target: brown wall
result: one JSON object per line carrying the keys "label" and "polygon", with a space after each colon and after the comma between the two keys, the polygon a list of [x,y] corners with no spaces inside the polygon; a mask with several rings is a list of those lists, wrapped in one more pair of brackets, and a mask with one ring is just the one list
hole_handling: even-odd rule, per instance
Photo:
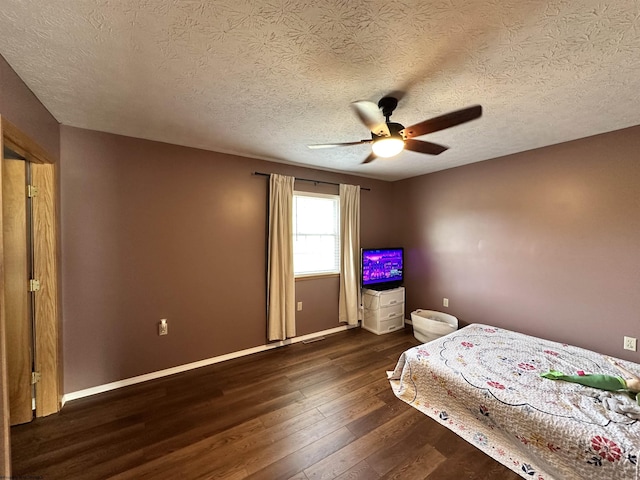
{"label": "brown wall", "polygon": [[0,114],[10,121],[48,152],[53,159],[57,160],[60,154],[59,133],[59,124],[31,91],[23,82],[2,56],[0,56]]}
{"label": "brown wall", "polygon": [[[268,178],[250,174],[254,171],[272,172],[322,180],[360,184],[373,190],[361,193],[363,244],[385,243],[385,229],[379,227],[377,219],[390,217],[389,183],[227,155],[63,126],[61,130],[61,172],[65,393],[266,344],[266,227]],[[296,288],[304,309],[297,316],[298,335],[338,327],[338,278],[299,281]],[[159,338],[156,324],[162,318],[168,318],[170,335]],[[316,188],[311,184],[300,184],[307,190]]]}
{"label": "brown wall", "polygon": [[[622,350],[623,335],[640,338],[640,163],[640,126],[628,129],[469,165],[395,183],[396,211],[405,213],[399,235],[407,251],[407,313],[420,307],[453,313],[464,323],[478,322],[492,324],[559,341],[563,341],[638,362],[640,354]],[[442,297],[450,298],[450,308],[443,308]]]}

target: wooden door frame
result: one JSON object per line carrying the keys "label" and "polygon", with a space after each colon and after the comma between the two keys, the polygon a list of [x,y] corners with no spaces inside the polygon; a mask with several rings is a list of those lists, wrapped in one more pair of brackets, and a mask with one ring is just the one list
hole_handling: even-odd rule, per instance
{"label": "wooden door frame", "polygon": [[[35,142],[5,118],[0,115],[0,151],[4,159],[4,146],[31,163],[32,184],[38,187],[38,197],[34,199],[32,216],[33,220],[34,264],[35,277],[40,281],[40,290],[36,292],[37,298],[35,312],[35,367],[41,374],[40,382],[36,386],[36,417],[44,416],[60,411],[63,385],[60,284],[59,221],[59,198],[57,180],[58,166],[50,155]],[[0,217],[0,302],[0,384],[1,388],[0,409],[2,416],[0,475],[10,476],[10,436],[6,362],[5,331],[6,321],[4,307],[5,285],[3,266],[4,261],[2,221]],[[2,171],[0,167],[0,213],[2,205]]]}

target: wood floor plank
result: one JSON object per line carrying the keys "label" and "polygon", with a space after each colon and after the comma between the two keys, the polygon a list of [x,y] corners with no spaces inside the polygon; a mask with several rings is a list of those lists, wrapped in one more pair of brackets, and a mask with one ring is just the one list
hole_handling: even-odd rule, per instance
{"label": "wood floor plank", "polygon": [[[87,432],[106,424],[122,419],[131,422],[133,417],[149,409],[149,405],[152,405],[162,397],[154,391],[131,397],[128,401],[116,402],[112,403],[108,401],[101,405],[100,415],[96,415],[94,410],[89,410],[81,407],[77,412],[73,401],[60,412],[51,417],[37,418],[33,422],[12,428],[12,449],[20,453],[20,458],[27,457],[34,450],[41,451],[45,442],[55,442],[60,438],[77,435],[82,432]],[[95,405],[95,398],[92,403]]]}
{"label": "wood floor plank", "polygon": [[371,480],[380,478],[380,474],[371,467],[366,460],[363,460],[358,463],[342,474],[335,478],[338,480]]}
{"label": "wood floor plank", "polygon": [[[429,477],[432,472],[446,459],[436,448],[429,444],[422,444],[413,454],[408,456],[392,470],[380,478],[386,480],[422,480]],[[488,479],[494,477],[487,476]]]}
{"label": "wood floor plank", "polygon": [[78,460],[89,453],[91,458],[93,450],[104,449],[105,444],[111,447],[126,442],[132,446],[131,439],[139,436],[145,427],[141,422],[125,424],[119,421],[120,425],[109,424],[94,432],[82,432],[79,436],[67,437],[40,445],[41,451],[32,451],[31,455],[23,463],[23,468],[33,471],[38,471],[46,469],[47,465],[63,462],[70,458]]}
{"label": "wood floor plank", "polygon": [[[261,402],[253,402],[248,404],[244,401],[240,401],[236,406],[224,404],[221,409],[215,405],[208,405],[206,409],[203,408],[181,414],[175,411],[171,416],[164,416],[160,418],[154,418],[147,423],[144,433],[146,443],[152,445],[171,436],[185,435],[189,432],[199,428],[205,417],[210,426],[212,434],[228,429],[257,417],[263,414],[271,412],[304,398],[297,392],[292,392]],[[166,452],[156,449],[149,449],[146,455],[149,458],[163,455]]]}
{"label": "wood floor plank", "polygon": [[[315,414],[299,415],[286,422],[277,424],[271,428],[253,428],[255,424],[263,425],[259,418],[249,422],[248,426],[235,428],[237,434],[230,436],[225,432],[202,440],[161,456],[154,456],[154,459],[118,477],[122,479],[135,479],[156,478],[158,472],[162,472],[166,475],[180,475],[184,465],[188,465],[193,478],[202,475],[210,475],[217,471],[222,472],[227,476],[239,470],[245,470],[244,460],[248,455],[261,450],[284,438],[288,438],[296,433],[320,421],[324,418],[317,410]],[[238,434],[245,431],[247,435]]]}
{"label": "wood floor plank", "polygon": [[[251,456],[250,462],[245,462],[244,465],[249,474],[258,472],[272,465],[277,461],[283,460],[287,458],[291,459],[294,454],[298,457],[302,456],[307,464],[313,464],[312,459],[316,459],[319,453],[329,454],[348,444],[353,440],[353,436],[344,426],[327,434],[319,431],[307,432],[301,432],[296,439],[287,438],[275,443]],[[289,440],[299,440],[298,444]],[[312,449],[322,447],[317,451]],[[280,463],[280,467],[287,464]],[[308,457],[303,457],[306,452]],[[308,454],[312,451],[313,455]]]}
{"label": "wood floor plank", "polygon": [[312,480],[318,478],[361,479],[427,479],[490,478],[500,480],[516,480],[518,476],[442,426],[396,398],[386,379],[386,371],[393,369],[401,352],[417,343],[409,329],[379,336],[357,328],[329,336],[324,340],[307,344],[299,343],[70,402],[60,412],[11,429],[13,472],[16,478],[73,479],[163,480],[168,478],[241,480],[252,479]]}
{"label": "wood floor plank", "polygon": [[360,418],[355,420],[348,425],[349,430],[357,437],[362,436],[396,417],[400,413],[411,409],[412,408],[402,402],[396,402],[389,404],[380,398],[381,394],[375,396],[381,403],[381,407]]}
{"label": "wood floor plank", "polygon": [[305,473],[310,480],[319,480],[335,478],[348,470],[355,465],[361,460],[383,448],[389,442],[393,442],[403,431],[417,421],[417,417],[411,414],[413,412],[405,411],[390,421],[364,436],[357,439],[344,448],[329,456],[305,470]]}
{"label": "wood floor plank", "polygon": [[334,379],[330,381],[321,382],[316,385],[302,389],[301,392],[305,397],[319,399],[318,404],[325,403],[338,398],[364,386],[368,385],[373,382],[377,381],[384,377],[377,375],[372,375],[369,370],[363,367],[363,371],[348,372],[343,376]]}
{"label": "wood floor plank", "polygon": [[[218,477],[219,480],[241,480],[247,477],[247,472],[244,470],[239,470],[227,476],[223,477]],[[208,480],[209,480],[210,477],[204,477]]]}
{"label": "wood floor plank", "polygon": [[454,454],[446,458],[428,477],[431,480],[457,480],[462,478],[472,480],[483,480],[490,478],[493,480],[508,480],[521,478],[516,473],[499,464],[481,451],[469,444],[468,447],[460,446],[459,450]]}
{"label": "wood floor plank", "polygon": [[291,478],[292,475],[300,474],[307,478],[302,471],[306,468],[316,463],[327,456],[342,448],[352,441],[355,438],[347,428],[343,427],[300,449],[256,472],[247,478],[254,480],[270,480]]}
{"label": "wood floor plank", "polygon": [[[242,455],[244,459],[243,464],[249,472],[257,471],[282,458],[289,450],[295,452],[322,439],[338,430],[344,429],[347,424],[379,407],[380,401],[373,397],[366,401],[353,404],[348,408],[342,409],[331,416],[309,426],[303,431],[290,435],[275,445],[261,448],[258,454],[263,458],[255,458],[257,449],[243,449]],[[349,431],[348,435],[353,436]]]}
{"label": "wood floor plank", "polygon": [[[48,478],[101,478],[102,476],[97,473],[103,470],[104,465],[107,461],[113,464],[123,461],[122,457],[133,451],[136,451],[137,437],[133,435],[116,442],[108,442],[102,445],[101,448],[87,448],[80,453],[58,459],[53,465],[44,458],[35,465],[31,466],[27,465],[26,470],[29,476]],[[18,474],[18,478],[26,476],[26,474]]]}
{"label": "wood floor plank", "polygon": [[376,381],[375,381],[331,401],[318,406],[318,410],[326,416],[330,416],[334,414],[338,411],[347,408],[354,403],[358,403],[366,399],[376,395],[384,390],[388,390],[389,386],[387,379],[382,378]]}
{"label": "wood floor plank", "polygon": [[316,411],[318,410],[310,404],[307,399],[303,399],[294,403],[292,403],[280,409],[273,411],[261,416],[260,419],[261,423],[267,428],[280,423],[284,422],[307,412]]}
{"label": "wood floor plank", "polygon": [[[167,456],[187,448],[196,454],[200,446],[204,451],[203,445],[212,450],[219,450],[230,444],[240,441],[249,436],[261,433],[266,428],[259,419],[253,419],[217,433],[211,433],[213,430],[206,421],[201,427],[190,430],[179,435],[172,435],[162,440],[149,445],[144,448],[145,453],[144,458],[145,462],[149,462],[155,459],[165,459],[160,461],[167,461]],[[157,452],[163,452],[159,455]]]}
{"label": "wood floor plank", "polygon": [[396,443],[387,442],[385,448],[376,453],[365,458],[371,467],[382,476],[392,471],[408,457],[413,457],[415,453],[424,443],[428,434],[429,424],[428,419],[421,417],[418,421],[401,433]]}
{"label": "wood floor plank", "polygon": [[303,389],[317,384],[324,381],[330,382],[342,375],[344,375],[345,371],[340,365],[330,364],[323,363],[314,368],[306,369],[302,371],[287,373],[286,376],[293,385],[298,389]]}

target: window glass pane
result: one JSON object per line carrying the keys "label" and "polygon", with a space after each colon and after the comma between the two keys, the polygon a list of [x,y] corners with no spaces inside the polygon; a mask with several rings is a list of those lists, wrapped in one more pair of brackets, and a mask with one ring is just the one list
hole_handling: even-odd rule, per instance
{"label": "window glass pane", "polygon": [[295,273],[306,273],[317,272],[338,271],[338,265],[336,264],[335,247],[335,236],[308,236],[298,235],[294,240],[294,259]]}
{"label": "window glass pane", "polygon": [[336,213],[335,211],[336,203],[334,199],[329,198],[302,196],[298,196],[296,204],[297,210],[295,217],[297,224],[296,232],[304,234],[326,234],[324,233],[336,234],[336,223],[335,225]]}

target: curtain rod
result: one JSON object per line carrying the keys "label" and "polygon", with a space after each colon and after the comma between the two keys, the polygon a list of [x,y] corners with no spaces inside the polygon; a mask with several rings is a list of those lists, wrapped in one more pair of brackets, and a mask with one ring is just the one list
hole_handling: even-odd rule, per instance
{"label": "curtain rod", "polygon": [[[294,176],[295,180],[315,183],[316,184],[325,184],[337,186],[341,185],[339,183],[323,181],[303,178],[295,177]],[[267,173],[260,172],[254,171],[252,175],[256,175],[270,177],[271,174]],[[360,187],[360,190],[368,191],[372,190],[370,188]]]}

